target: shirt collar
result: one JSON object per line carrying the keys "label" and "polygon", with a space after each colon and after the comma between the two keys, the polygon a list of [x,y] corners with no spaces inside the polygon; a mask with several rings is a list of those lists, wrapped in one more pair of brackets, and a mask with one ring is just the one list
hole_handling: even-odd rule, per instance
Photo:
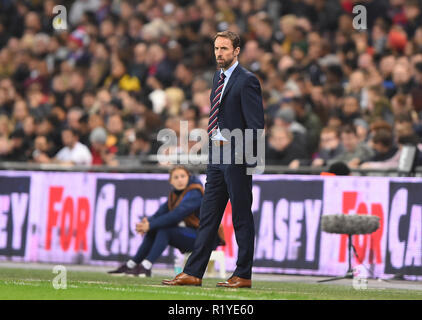
{"label": "shirt collar", "polygon": [[239,63],[237,60],[229,69],[224,72],[222,68],[221,71],[221,72],[225,74],[226,78],[226,80],[228,80],[233,72],[235,68],[236,68]]}

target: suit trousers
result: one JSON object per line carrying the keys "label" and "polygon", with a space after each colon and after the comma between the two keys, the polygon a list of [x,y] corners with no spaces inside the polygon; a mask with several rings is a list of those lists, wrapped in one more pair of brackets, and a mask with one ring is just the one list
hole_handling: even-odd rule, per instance
{"label": "suit trousers", "polygon": [[[197,237],[194,245],[194,249],[188,260],[184,269],[184,272],[195,277],[202,278],[207,266],[217,236],[217,232],[223,216],[225,208],[229,199],[232,207],[232,220],[238,247],[237,267],[232,275],[247,279],[251,278],[254,251],[254,240],[255,232],[253,216],[251,211],[252,201],[252,176],[246,174],[246,164],[239,164],[209,163],[207,167],[205,189],[204,195],[200,210],[200,224]],[[221,151],[225,147],[220,147]]]}

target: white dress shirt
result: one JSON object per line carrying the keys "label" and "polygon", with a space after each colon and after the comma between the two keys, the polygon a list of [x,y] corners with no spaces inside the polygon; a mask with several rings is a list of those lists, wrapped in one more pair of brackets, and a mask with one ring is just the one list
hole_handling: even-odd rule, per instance
{"label": "white dress shirt", "polygon": [[[222,68],[220,74],[223,73],[225,74],[224,84],[222,90],[220,98],[220,104],[219,108],[221,105],[221,100],[223,96],[225,88],[234,70],[237,66],[238,65],[238,61],[236,61],[229,69],[225,71]],[[216,140],[225,141],[229,141],[223,137],[218,126],[218,122],[217,124],[217,128],[211,138],[211,140]]]}

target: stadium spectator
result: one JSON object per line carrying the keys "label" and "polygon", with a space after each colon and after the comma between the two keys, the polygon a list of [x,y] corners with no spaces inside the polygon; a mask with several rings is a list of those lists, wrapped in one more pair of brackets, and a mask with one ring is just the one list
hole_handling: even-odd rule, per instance
{"label": "stadium spectator", "polygon": [[117,94],[119,90],[132,91],[137,91],[141,90],[140,82],[138,78],[133,76],[130,76],[127,70],[127,68],[124,62],[116,56],[111,57],[111,72],[110,76],[105,79],[104,87],[112,93]]}
{"label": "stadium spectator", "polygon": [[102,127],[96,127],[91,133],[89,139],[91,147],[90,146],[90,151],[92,155],[92,165],[98,165],[117,166],[119,162],[117,160],[115,156],[118,148],[114,146],[108,147],[106,143],[107,141],[107,134],[106,130]]}
{"label": "stadium spectator", "polygon": [[359,141],[359,142],[363,142],[366,143],[368,139],[369,133],[369,126],[367,122],[364,119],[360,118],[356,118],[353,122],[353,123],[356,128],[357,134]]}
{"label": "stadium spectator", "polygon": [[293,133],[286,128],[279,126],[275,125],[270,128],[269,132],[268,143],[266,147],[266,164],[273,165],[280,165],[287,166],[291,165],[297,168],[297,161],[292,164],[293,160],[299,160],[307,158],[306,152],[303,146],[293,142],[294,140]]}
{"label": "stadium spectator", "polygon": [[341,143],[344,149],[344,151],[337,156],[327,162],[329,166],[330,165],[335,162],[344,162],[351,168],[356,168],[363,162],[368,161],[372,157],[374,153],[372,149],[364,143],[360,142],[357,135],[356,129],[354,125],[346,124],[341,129],[340,137],[341,139]]}
{"label": "stadium spectator", "polygon": [[339,131],[334,127],[325,127],[321,130],[320,139],[320,147],[315,157],[312,162],[312,166],[322,166],[326,165],[328,161],[334,158],[343,153],[343,148],[340,142]]}
{"label": "stadium spectator", "polygon": [[363,162],[360,166],[360,168],[368,169],[373,168],[397,168],[400,156],[399,148],[394,144],[394,139],[392,130],[384,129],[378,129],[374,134],[371,141],[371,147],[375,152],[374,156],[367,161]]}
{"label": "stadium spectator", "polygon": [[133,61],[129,69],[130,75],[132,76],[136,76],[139,80],[142,88],[146,85],[146,81],[148,74],[148,67],[146,63],[147,59],[147,55],[148,47],[146,43],[140,42],[135,45],[133,51]]}
{"label": "stadium spectator", "polygon": [[[194,176],[183,166],[176,166],[170,172],[170,176],[169,181],[172,187],[168,200],[161,205],[154,215],[144,218],[136,224],[136,231],[140,234],[144,236],[142,243],[133,257],[116,269],[107,272],[112,275],[129,274],[127,275],[150,277],[152,266],[161,255],[168,245],[177,248],[183,253],[192,251],[197,234],[197,230],[199,226],[199,211],[204,191],[201,182]],[[220,227],[215,245],[225,244],[222,228]],[[183,222],[183,226],[178,225]]]}
{"label": "stadium spectator", "polygon": [[79,130],[80,128],[80,123],[79,121],[83,114],[83,110],[78,107],[74,107],[67,111],[67,116],[66,121],[67,119],[67,125],[71,128],[75,130]]}
{"label": "stadium spectator", "polygon": [[372,86],[368,88],[368,106],[369,120],[370,122],[374,121],[378,119],[382,119],[386,121],[391,124],[394,122],[392,108],[388,98],[384,94],[384,89],[381,84]]}
{"label": "stadium spectator", "polygon": [[361,107],[359,103],[359,99],[355,96],[353,95],[349,95],[344,98],[344,103],[341,110],[341,119],[343,124],[353,124],[354,120],[361,117],[362,115],[361,111]]}
{"label": "stadium spectator", "polygon": [[310,105],[306,104],[304,99],[299,97],[294,97],[291,104],[295,112],[296,118],[298,123],[302,125],[306,130],[307,154],[313,154],[317,150],[318,146],[318,141],[319,137],[322,127],[321,121],[317,115],[312,111]]}
{"label": "stadium spectator", "polygon": [[68,128],[70,127],[65,127],[61,132],[62,142],[64,146],[56,155],[53,161],[64,165],[92,165],[92,156],[87,146],[79,142],[79,133],[74,129]]}
{"label": "stadium spectator", "polygon": [[51,158],[54,156],[54,153],[51,146],[51,141],[49,141],[49,138],[45,135],[39,135],[35,138],[34,149],[32,153],[32,160],[36,163],[49,163]]}
{"label": "stadium spectator", "polygon": [[382,130],[383,129],[391,131],[393,128],[393,126],[389,123],[381,119],[380,119],[373,121],[370,126],[369,136],[373,136],[378,130]]}
{"label": "stadium spectator", "polygon": [[108,117],[106,128],[108,132],[107,143],[108,148],[113,146],[117,148],[117,154],[122,155],[126,153],[128,147],[128,143],[125,138],[124,133],[124,123],[122,118],[120,114],[115,113]]}
{"label": "stadium spectator", "polygon": [[25,140],[25,134],[23,130],[24,129],[16,129],[15,131],[11,133],[10,138],[10,143],[8,152],[4,160],[7,161],[12,161],[19,162],[28,161],[30,156],[29,154],[30,150],[29,150]]}
{"label": "stadium spectator", "polygon": [[175,69],[175,86],[182,89],[184,94],[184,98],[188,100],[192,100],[192,86],[194,78],[193,68],[192,67],[191,63],[190,63],[186,61],[181,61],[183,62],[178,63]]}
{"label": "stadium spectator", "polygon": [[[282,106],[280,110],[278,111],[274,120],[274,125],[285,128],[292,133],[294,140],[296,144],[300,144],[303,149],[306,150],[307,143],[306,139],[307,135],[307,130],[303,125],[296,121],[296,117],[295,112],[291,106],[287,105],[286,106]],[[289,98],[289,103],[291,100]]]}
{"label": "stadium spectator", "polygon": [[142,130],[137,130],[135,133],[134,141],[130,144],[130,148],[129,155],[133,155],[145,157],[145,156],[157,154],[158,148],[158,143],[156,143],[150,139],[150,138],[146,132]]}

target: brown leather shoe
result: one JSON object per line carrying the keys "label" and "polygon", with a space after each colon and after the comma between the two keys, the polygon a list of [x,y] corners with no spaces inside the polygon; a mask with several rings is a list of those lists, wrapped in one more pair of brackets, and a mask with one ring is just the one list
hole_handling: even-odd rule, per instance
{"label": "brown leather shoe", "polygon": [[233,276],[224,282],[219,282],[217,283],[217,287],[236,288],[251,288],[252,284],[252,283],[251,279],[246,279],[235,276]]}
{"label": "brown leather shoe", "polygon": [[202,279],[192,276],[182,272],[183,273],[178,274],[175,278],[171,280],[165,279],[162,282],[163,285],[176,286],[181,286],[185,285],[190,286],[201,286],[202,284]]}

